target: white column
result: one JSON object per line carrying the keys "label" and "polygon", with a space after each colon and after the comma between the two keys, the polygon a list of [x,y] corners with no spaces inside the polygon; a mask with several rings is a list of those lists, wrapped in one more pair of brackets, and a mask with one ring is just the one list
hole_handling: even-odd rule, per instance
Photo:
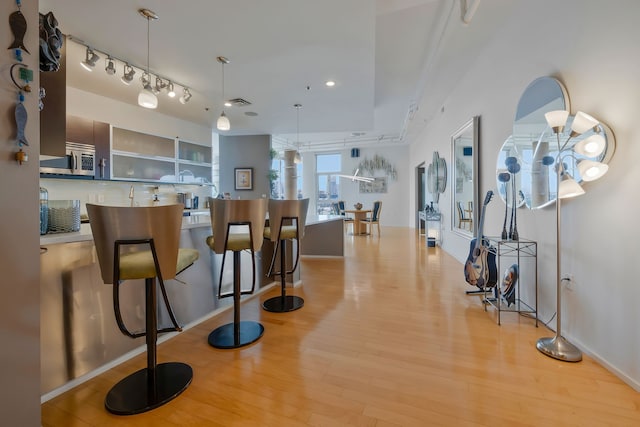
{"label": "white column", "polygon": [[294,161],[296,152],[296,150],[285,150],[284,153],[285,168],[284,169],[284,180],[285,196],[284,194],[286,200],[293,200],[297,199],[297,169],[296,165]]}

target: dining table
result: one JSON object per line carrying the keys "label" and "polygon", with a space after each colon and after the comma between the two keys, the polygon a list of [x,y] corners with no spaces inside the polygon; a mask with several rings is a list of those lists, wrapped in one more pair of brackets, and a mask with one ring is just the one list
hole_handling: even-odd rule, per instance
{"label": "dining table", "polygon": [[369,209],[354,209],[350,210],[344,210],[345,214],[352,214],[354,219],[353,228],[353,235],[364,235],[368,234],[366,225],[362,223],[362,220],[366,218],[368,214],[373,211]]}

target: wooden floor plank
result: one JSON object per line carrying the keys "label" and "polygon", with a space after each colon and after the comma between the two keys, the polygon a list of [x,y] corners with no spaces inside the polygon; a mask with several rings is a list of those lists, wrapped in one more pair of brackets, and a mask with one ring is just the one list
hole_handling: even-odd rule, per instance
{"label": "wooden floor plank", "polygon": [[513,313],[503,313],[501,327],[496,322],[496,312],[485,309],[480,296],[469,296],[461,264],[438,248],[426,248],[423,239],[411,228],[382,228],[382,237],[345,236],[345,258],[306,258],[301,261],[302,285],[289,291],[306,299],[303,309],[289,313],[271,313],[261,310],[260,302],[279,293],[278,288],[242,303],[242,319],[259,320],[265,327],[265,335],[253,345],[233,351],[210,348],[206,339],[212,329],[231,320],[231,312],[224,312],[158,345],[159,362],[174,360],[190,364],[194,370],[194,380],[185,392],[166,405],[144,414],[121,417],[109,414],[104,408],[104,397],[112,384],[146,364],[143,354],[41,405],[44,427],[135,426],[362,426],[367,427],[430,426],[640,426],[640,395],[589,357],[575,364],[561,362],[542,355],[534,348],[538,338],[553,335],[542,325],[536,329],[533,319]]}

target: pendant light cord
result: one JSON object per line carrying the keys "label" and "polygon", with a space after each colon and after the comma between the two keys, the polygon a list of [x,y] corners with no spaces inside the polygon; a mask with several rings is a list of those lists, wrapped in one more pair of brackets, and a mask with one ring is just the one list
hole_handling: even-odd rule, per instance
{"label": "pendant light cord", "polygon": [[299,144],[300,146],[299,139],[299,113],[300,107],[298,107],[296,108],[297,112],[297,141],[296,139],[297,146],[298,152],[299,150]]}
{"label": "pendant light cord", "polygon": [[150,73],[150,17],[147,16],[147,76],[149,80],[149,85],[151,80]]}
{"label": "pendant light cord", "polygon": [[223,113],[224,111],[226,106],[225,95],[225,87],[224,68],[224,62],[221,62],[222,68],[222,89],[223,107]]}

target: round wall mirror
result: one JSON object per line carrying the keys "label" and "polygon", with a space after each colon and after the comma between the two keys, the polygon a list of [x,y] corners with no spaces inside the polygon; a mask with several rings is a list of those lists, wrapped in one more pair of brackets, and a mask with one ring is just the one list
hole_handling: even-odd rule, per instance
{"label": "round wall mirror", "polygon": [[[544,115],[548,110],[570,110],[569,100],[566,90],[560,81],[551,77],[540,77],[529,84],[523,93],[517,105],[513,128],[513,133],[504,143],[499,153],[496,168],[496,177],[498,192],[505,203],[511,207],[515,200],[516,207],[524,205],[530,208],[538,208],[548,203],[549,197],[548,191],[549,185],[544,186],[539,182],[549,183],[550,176],[554,174],[552,154],[548,141],[541,141],[541,137],[548,128]],[[532,195],[532,187],[547,189],[547,194]]]}
{"label": "round wall mirror", "polygon": [[[498,155],[496,173],[498,193],[509,207],[526,205],[529,209],[539,209],[556,201],[557,183],[556,161],[567,176],[579,183],[583,181],[581,170],[588,170],[589,161],[607,163],[615,149],[615,141],[609,128],[601,123],[589,130],[575,137],[570,137],[573,116],[569,117],[564,132],[559,135],[554,134],[548,126],[545,117],[545,113],[556,110],[570,111],[568,95],[564,87],[557,79],[550,77],[542,77],[533,81],[525,90],[518,103],[512,134],[504,143]],[[596,156],[590,156],[586,146],[599,146],[604,150]],[[559,145],[565,148],[558,159]]]}
{"label": "round wall mirror", "polygon": [[439,194],[444,192],[446,187],[447,172],[445,159],[440,157],[438,152],[434,152],[432,163],[428,165],[427,172],[427,189],[432,194],[432,198],[434,202],[438,203],[439,199]]}

